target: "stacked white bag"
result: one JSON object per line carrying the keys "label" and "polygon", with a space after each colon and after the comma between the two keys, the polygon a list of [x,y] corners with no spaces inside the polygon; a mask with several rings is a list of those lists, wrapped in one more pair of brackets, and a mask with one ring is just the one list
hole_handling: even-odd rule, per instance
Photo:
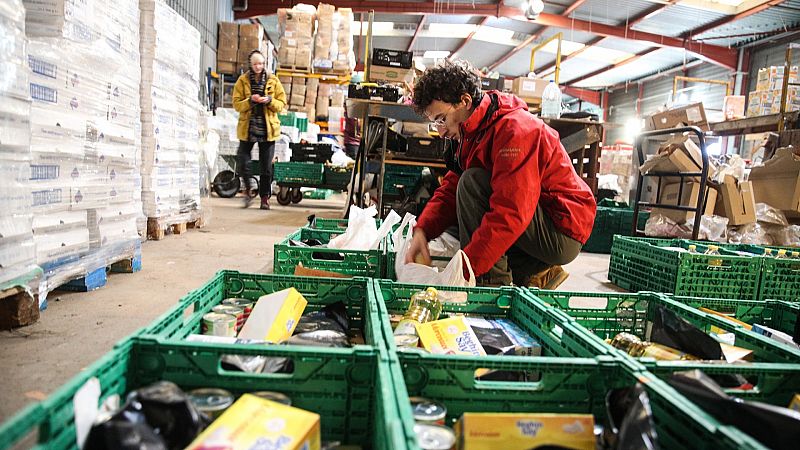
{"label": "stacked white bag", "polygon": [[28,90],[27,55],[25,33],[25,11],[21,0],[13,0],[0,3],[0,212],[0,286],[26,284],[30,280],[24,279],[36,271],[36,257],[32,231],[31,191],[29,186],[30,164],[30,101]]}
{"label": "stacked white bag", "polygon": [[139,25],[138,0],[119,0],[111,3],[98,0],[23,0],[26,10],[26,31],[29,38],[29,91],[33,101],[31,111],[31,152],[30,183],[32,196],[33,228],[38,263],[46,272],[38,291],[41,304],[45,300],[47,292],[69,280],[133,255],[140,241],[139,234],[144,222],[141,212],[140,142],[139,81]]}
{"label": "stacked white bag", "polygon": [[202,109],[199,100],[199,75],[201,44],[200,33],[162,0],[140,0],[139,5],[141,12],[141,67],[142,179],[142,198],[145,216],[158,220],[159,226],[165,226],[171,223],[192,221],[200,211],[200,174],[199,113]]}

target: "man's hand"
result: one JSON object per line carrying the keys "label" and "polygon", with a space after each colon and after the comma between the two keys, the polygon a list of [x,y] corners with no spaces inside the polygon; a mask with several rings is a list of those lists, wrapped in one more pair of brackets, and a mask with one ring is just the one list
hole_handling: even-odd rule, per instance
{"label": "man's hand", "polygon": [[415,228],[413,232],[411,243],[405,258],[405,264],[414,262],[430,266],[432,263],[429,250],[427,238],[423,230],[419,228]]}

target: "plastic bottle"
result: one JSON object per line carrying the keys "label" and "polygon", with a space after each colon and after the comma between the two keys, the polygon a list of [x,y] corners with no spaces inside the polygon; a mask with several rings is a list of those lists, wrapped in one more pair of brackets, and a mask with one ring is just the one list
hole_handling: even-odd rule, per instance
{"label": "plastic bottle", "polygon": [[[708,245],[705,254],[708,255],[720,255],[719,251],[719,247],[715,245]],[[723,262],[721,259],[709,259],[709,265],[714,267],[718,267],[722,266]]]}
{"label": "plastic bottle", "polygon": [[425,290],[417,292],[413,295],[408,309],[394,331],[394,335],[416,335],[416,325],[437,320],[442,310],[442,304],[438,297],[438,293],[435,288],[430,287]]}
{"label": "plastic bottle", "polygon": [[618,334],[610,341],[610,345],[623,351],[634,357],[651,357],[658,360],[698,360],[695,356],[685,353],[673,348],[652,342],[643,341],[633,334],[623,332]]}
{"label": "plastic bottle", "polygon": [[784,259],[788,258],[787,251],[784,249],[778,249],[777,255],[774,257],[777,259]]}
{"label": "plastic bottle", "polygon": [[691,243],[688,247],[688,251],[691,253],[697,253],[697,250],[696,245],[692,244]]}
{"label": "plastic bottle", "polygon": [[561,114],[561,107],[562,95],[559,87],[552,79],[549,84],[545,88],[542,95],[541,113],[541,117],[546,118],[559,118]]}

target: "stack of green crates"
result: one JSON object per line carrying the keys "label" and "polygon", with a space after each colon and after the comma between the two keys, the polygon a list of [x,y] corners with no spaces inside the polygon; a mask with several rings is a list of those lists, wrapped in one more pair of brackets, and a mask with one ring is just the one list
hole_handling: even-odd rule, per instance
{"label": "stack of green crates", "polygon": [[[756,255],[761,258],[761,275],[759,279],[759,300],[771,299],[776,300],[784,300],[794,302],[800,301],[800,260],[797,256],[800,248],[776,247],[772,246],[767,247],[752,245],[724,245],[723,248]],[[787,252],[787,258],[776,258],[780,249]],[[766,249],[770,249],[772,256],[766,256]]]}
{"label": "stack of green crates", "polygon": [[400,189],[396,186],[404,186],[405,194],[410,194],[420,181],[422,177],[423,167],[419,166],[409,166],[393,164],[386,164],[384,169],[383,192],[384,196],[400,196]]}
{"label": "stack of green crates", "polygon": [[298,117],[297,113],[289,111],[287,112],[279,113],[278,117],[282,126],[293,127],[297,128],[301,132],[306,132],[308,128],[308,118],[304,118]]}
{"label": "stack of green crates", "polygon": [[[633,214],[633,209],[623,202],[617,202],[608,199],[604,199],[599,202],[592,232],[588,240],[581,250],[594,253],[610,253],[614,235],[630,236],[632,232]],[[648,211],[640,211],[638,219],[638,229],[644,229],[646,223],[650,214]]]}
{"label": "stack of green crates", "polygon": [[321,185],[324,179],[324,169],[323,164],[319,163],[295,162],[275,162],[273,166],[274,179],[279,185],[284,184],[298,184],[310,186]]}
{"label": "stack of green crates", "polygon": [[370,250],[350,250],[321,247],[305,247],[292,245],[290,241],[305,241],[313,238],[323,244],[327,244],[333,237],[342,234],[345,230],[336,230],[312,229],[303,227],[288,236],[282,242],[274,244],[274,272],[280,274],[293,274],[296,266],[301,263],[305,268],[323,270],[342,274],[380,278],[382,276],[383,264],[385,256],[385,240],[380,244],[378,249]]}

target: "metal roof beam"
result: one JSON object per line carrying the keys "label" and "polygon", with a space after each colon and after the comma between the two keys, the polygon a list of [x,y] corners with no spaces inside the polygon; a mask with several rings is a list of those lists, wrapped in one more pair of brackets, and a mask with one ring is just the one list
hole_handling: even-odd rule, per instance
{"label": "metal roof beam", "polygon": [[[355,12],[368,12],[372,10],[379,13],[406,14],[445,14],[468,15],[482,15],[498,17],[519,17],[524,16],[520,9],[499,4],[448,3],[426,0],[418,2],[408,1],[350,0],[334,0],[329,2],[337,7],[344,8],[350,8]],[[249,0],[246,11],[234,11],[234,19],[246,19],[258,16],[276,14],[279,8],[290,8],[303,1],[293,0]]]}
{"label": "metal roof beam", "polygon": [[448,59],[454,59],[455,55],[459,53],[474,37],[481,27],[485,25],[485,23],[489,20],[490,16],[485,16],[472,32],[465,38],[456,50],[451,53],[448,57]]}
{"label": "metal roof beam", "polygon": [[563,16],[568,16],[573,12],[582,6],[588,0],[576,0],[573,4],[567,7],[561,14]]}
{"label": "metal roof beam", "polygon": [[592,104],[599,106],[601,102],[600,95],[600,91],[585,89],[568,86],[563,88],[563,92],[566,94]]}
{"label": "metal roof beam", "polygon": [[420,20],[408,46],[407,51],[411,52],[414,45],[417,39],[419,34],[423,27],[425,23],[427,16],[426,14],[423,14],[420,19]]}
{"label": "metal roof beam", "polygon": [[[568,55],[562,56],[561,62],[562,66],[566,61],[578,56],[582,53],[606,38],[604,37],[599,37],[593,39],[584,45],[584,47],[571,53]],[[555,62],[548,64],[538,71],[539,74],[546,75],[550,70],[555,68]]]}
{"label": "metal roof beam", "polygon": [[684,33],[683,37],[690,37],[701,34],[705,32],[747,17],[765,10],[771,7],[779,5],[786,0],[771,0],[750,8],[734,15],[725,17]]}

